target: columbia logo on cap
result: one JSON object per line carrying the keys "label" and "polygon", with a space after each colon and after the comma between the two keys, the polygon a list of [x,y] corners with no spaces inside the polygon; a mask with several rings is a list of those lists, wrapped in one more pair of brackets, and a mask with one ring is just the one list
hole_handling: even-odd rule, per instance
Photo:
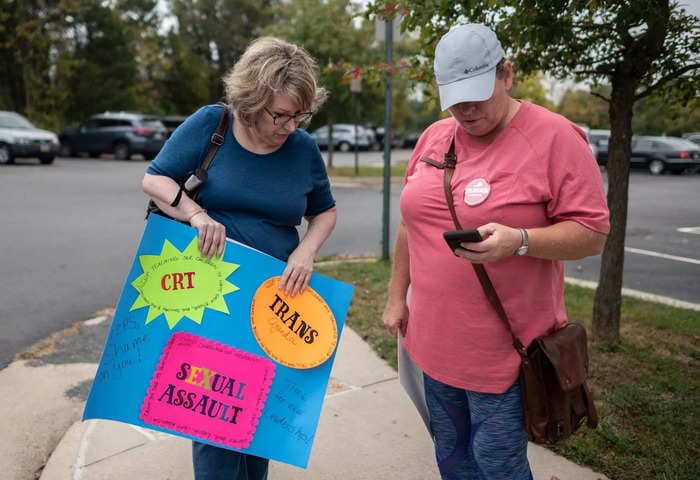
{"label": "columbia logo on cap", "polygon": [[468,74],[472,73],[479,70],[486,68],[488,68],[488,64],[484,63],[484,64],[474,67],[467,67],[464,71],[463,73]]}

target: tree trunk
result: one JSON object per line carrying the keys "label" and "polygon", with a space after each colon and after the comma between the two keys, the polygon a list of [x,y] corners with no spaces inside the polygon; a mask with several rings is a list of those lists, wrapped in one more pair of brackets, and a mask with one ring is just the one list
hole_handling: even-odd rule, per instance
{"label": "tree trunk", "polygon": [[631,141],[632,131],[631,124],[636,91],[642,79],[648,77],[653,59],[662,54],[664,41],[667,34],[670,11],[668,0],[655,0],[656,6],[646,18],[647,31],[637,38],[629,34],[628,25],[623,23],[617,27],[626,43],[623,50],[625,58],[617,66],[616,71],[611,78],[612,92],[610,106],[611,136],[609,146],[608,171],[608,205],[610,212],[611,230],[602,257],[600,279],[595,298],[592,331],[594,341],[605,344],[614,344],[618,342],[620,333],[621,299],[627,219]]}
{"label": "tree trunk", "polygon": [[631,141],[632,130],[631,123],[633,111],[636,82],[628,78],[613,79],[610,107],[611,134],[607,167],[608,181],[608,192],[607,196],[611,228],[601,260],[600,280],[595,296],[592,331],[594,341],[607,344],[618,343],[621,311],[621,293],[623,274],[625,241],[627,220]]}

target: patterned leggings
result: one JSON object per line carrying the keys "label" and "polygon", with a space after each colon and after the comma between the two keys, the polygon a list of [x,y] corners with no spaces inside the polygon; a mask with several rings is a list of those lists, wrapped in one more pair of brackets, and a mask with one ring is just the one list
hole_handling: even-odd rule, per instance
{"label": "patterned leggings", "polygon": [[424,384],[431,428],[434,438],[437,463],[443,480],[533,480],[527,458],[527,437],[523,424],[520,386],[518,381],[503,394],[491,394],[475,392],[457,388],[444,384],[424,374]]}

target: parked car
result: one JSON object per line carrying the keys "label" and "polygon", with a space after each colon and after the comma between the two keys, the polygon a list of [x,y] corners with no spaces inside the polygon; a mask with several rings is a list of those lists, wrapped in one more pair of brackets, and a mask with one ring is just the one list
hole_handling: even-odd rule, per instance
{"label": "parked car", "polygon": [[141,154],[148,160],[154,158],[164,144],[167,134],[166,128],[158,117],[138,113],[126,112],[107,112],[90,117],[86,122],[77,127],[64,130],[58,135],[61,145],[60,152],[61,156],[73,156],[78,153],[87,152],[92,158],[104,153],[113,153],[115,158],[123,160],[128,159],[134,154]]}
{"label": "parked car", "polygon": [[[391,148],[401,148],[403,144],[403,137],[400,132],[393,130],[391,132]],[[376,139],[379,149],[384,149],[384,139],[385,135],[383,126],[376,129]]]}
{"label": "parked car", "polygon": [[685,171],[697,171],[700,167],[700,146],[682,138],[676,137],[637,136],[632,138],[631,153],[631,167],[639,167],[646,168],[652,174],[657,175],[668,171],[672,173],[679,174]]}
{"label": "parked car", "polygon": [[682,138],[683,138],[692,142],[696,144],[700,144],[700,132],[689,132],[691,133],[686,133],[682,134]]}
{"label": "parked car", "polygon": [[[357,143],[358,149],[365,150],[372,149],[376,142],[374,134],[372,131],[358,124],[357,127],[357,142],[355,138],[355,124],[344,124],[340,123],[333,125],[333,139],[332,143],[334,148],[343,152],[352,151]],[[329,145],[329,126],[327,125],[316,129],[312,134],[320,149],[327,149]]]}
{"label": "parked car", "polygon": [[169,138],[174,130],[181,124],[182,124],[187,117],[186,116],[173,115],[169,116],[161,117],[161,121],[166,128],[167,133],[165,138]]}
{"label": "parked car", "polygon": [[577,123],[577,126],[583,131],[587,138],[589,147],[594,157],[597,158],[598,147],[595,143],[591,142],[590,138],[590,134],[591,130],[588,126],[588,125],[581,123]]}
{"label": "parked car", "polygon": [[402,148],[414,148],[419,138],[420,138],[421,132],[409,132],[403,137]]}
{"label": "parked car", "polygon": [[9,164],[14,163],[15,158],[38,158],[41,164],[52,164],[59,148],[59,139],[53,132],[37,128],[27,119],[18,113],[9,111],[0,111],[0,164]]}
{"label": "parked car", "polygon": [[603,165],[607,164],[608,154],[608,147],[610,134],[610,130],[600,129],[590,129],[587,133],[589,143],[599,165]]}

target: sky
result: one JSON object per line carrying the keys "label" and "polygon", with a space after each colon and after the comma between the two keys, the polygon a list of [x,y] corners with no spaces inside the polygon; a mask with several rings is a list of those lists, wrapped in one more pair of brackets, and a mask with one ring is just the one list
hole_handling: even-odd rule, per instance
{"label": "sky", "polygon": [[679,2],[681,6],[685,7],[688,12],[700,18],[700,0],[682,0]]}

